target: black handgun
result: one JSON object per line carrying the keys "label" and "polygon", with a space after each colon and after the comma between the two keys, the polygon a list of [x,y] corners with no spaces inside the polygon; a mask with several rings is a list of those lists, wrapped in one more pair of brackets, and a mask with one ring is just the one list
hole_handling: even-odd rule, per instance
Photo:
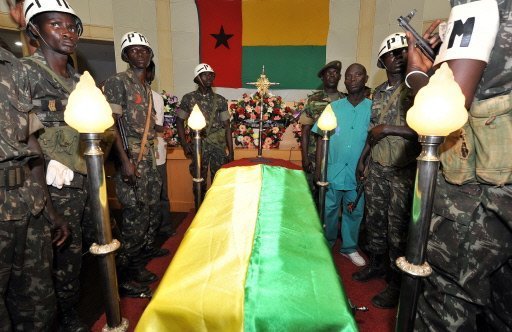
{"label": "black handgun", "polygon": [[347,209],[349,213],[352,213],[356,208],[364,192],[364,186],[366,181],[366,177],[365,179],[360,181],[357,183],[356,192],[356,198],[353,202],[349,202],[347,206]]}
{"label": "black handgun", "polygon": [[434,51],[429,44],[423,37],[419,35],[409,23],[412,18],[416,12],[416,8],[407,15],[405,17],[401,16],[397,19],[399,26],[403,28],[405,31],[409,31],[414,37],[416,40],[416,46],[422,51],[424,55],[428,57],[430,61],[434,62],[436,55]]}

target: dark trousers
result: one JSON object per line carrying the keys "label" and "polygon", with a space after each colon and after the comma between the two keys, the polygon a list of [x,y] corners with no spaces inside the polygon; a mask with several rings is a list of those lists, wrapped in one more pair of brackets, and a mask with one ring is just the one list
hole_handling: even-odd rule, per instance
{"label": "dark trousers", "polygon": [[482,331],[512,331],[512,230],[512,185],[497,187],[482,184],[452,185],[444,181],[443,175],[439,173],[434,202],[433,213],[427,250],[427,259],[434,272],[425,280],[423,293],[418,302],[418,313],[415,325],[418,331],[476,331],[478,325]]}

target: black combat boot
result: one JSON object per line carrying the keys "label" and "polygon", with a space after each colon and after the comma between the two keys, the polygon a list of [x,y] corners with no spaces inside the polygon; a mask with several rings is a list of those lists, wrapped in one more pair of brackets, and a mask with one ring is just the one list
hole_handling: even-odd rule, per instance
{"label": "black combat boot", "polygon": [[147,285],[141,284],[134,280],[133,276],[136,274],[136,270],[134,270],[118,267],[119,288],[119,292],[120,296],[124,297],[139,298],[152,298],[152,293],[150,289]]}
{"label": "black combat boot", "polygon": [[69,308],[59,313],[59,323],[60,327],[59,332],[86,332],[90,331],[89,327],[81,320],[78,314],[74,308]]}
{"label": "black combat boot", "polygon": [[142,285],[132,280],[130,281],[124,281],[119,284],[119,292],[120,296],[124,297],[139,298],[150,298],[152,297],[152,293],[148,286],[144,285]]}
{"label": "black combat boot", "polygon": [[147,285],[157,280],[159,280],[158,279],[157,275],[148,270],[144,268],[141,268],[137,270],[134,270],[132,275],[131,276],[132,280],[133,280],[142,285]]}
{"label": "black combat boot", "polygon": [[145,259],[149,259],[153,258],[162,257],[169,255],[170,251],[168,249],[164,248],[160,248],[152,246],[153,247],[147,247],[142,251],[141,256]]}
{"label": "black combat boot", "polygon": [[401,274],[396,271],[392,271],[390,275],[390,281],[387,287],[383,291],[372,298],[372,303],[375,307],[383,309],[390,309],[394,308],[398,305],[400,292],[401,280]]}
{"label": "black combat boot", "polygon": [[353,274],[352,275],[352,279],[356,281],[362,282],[366,282],[372,279],[377,278],[381,278],[385,276],[386,272],[386,265],[387,259],[386,255],[379,255],[370,253],[370,261],[368,265]]}

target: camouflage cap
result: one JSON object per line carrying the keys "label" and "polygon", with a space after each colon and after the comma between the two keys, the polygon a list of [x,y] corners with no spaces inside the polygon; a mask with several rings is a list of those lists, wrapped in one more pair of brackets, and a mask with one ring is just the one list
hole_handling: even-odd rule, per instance
{"label": "camouflage cap", "polygon": [[323,74],[324,71],[330,68],[334,68],[335,69],[339,72],[341,72],[342,67],[342,63],[339,61],[337,59],[326,64],[321,68],[317,74],[318,77],[321,78]]}

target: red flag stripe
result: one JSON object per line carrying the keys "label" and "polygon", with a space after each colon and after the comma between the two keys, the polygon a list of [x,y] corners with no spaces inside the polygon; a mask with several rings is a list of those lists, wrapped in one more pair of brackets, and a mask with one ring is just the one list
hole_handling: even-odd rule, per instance
{"label": "red flag stripe", "polygon": [[198,12],[200,32],[200,61],[211,65],[216,73],[215,85],[217,86],[237,88],[241,87],[242,49],[242,29],[241,0],[220,1],[204,0],[196,0],[196,4]]}

